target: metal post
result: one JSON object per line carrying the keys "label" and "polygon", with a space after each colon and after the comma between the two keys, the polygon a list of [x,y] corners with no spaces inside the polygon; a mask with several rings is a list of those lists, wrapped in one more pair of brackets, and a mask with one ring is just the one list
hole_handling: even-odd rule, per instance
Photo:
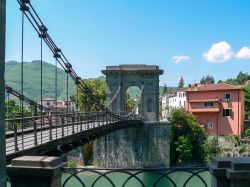
{"label": "metal post", "polygon": [[75,133],[74,128],[74,116],[71,117],[72,123],[72,134],[74,134]]}
{"label": "metal post", "polygon": [[5,140],[6,142],[5,135],[5,108],[4,110],[5,102],[5,81],[4,77],[5,67],[5,41],[6,21],[6,0],[0,0],[0,185],[1,187],[5,187],[6,185],[6,145]]}
{"label": "metal post", "polygon": [[83,126],[83,120],[82,115],[78,114],[81,116],[79,116],[80,122],[79,120],[80,126],[80,131],[83,131],[82,124]]}
{"label": "metal post", "polygon": [[[48,120],[49,118],[49,139],[50,141],[53,140],[52,133],[52,120],[53,116],[49,116]],[[56,116],[55,115],[55,117],[56,117]],[[57,120],[57,119],[56,118],[56,120]],[[56,126],[56,128],[57,128],[57,127]],[[42,129],[41,130],[42,132]],[[57,140],[57,137],[56,138]]]}
{"label": "metal post", "polygon": [[62,137],[64,137],[64,116],[65,115],[61,116],[61,120],[62,128]]}
{"label": "metal post", "polygon": [[34,118],[33,121],[34,135],[34,145],[38,145],[37,138],[37,129],[36,118]]}
{"label": "metal post", "polygon": [[18,145],[17,132],[17,124],[15,123],[13,123],[14,133],[14,141],[15,151],[16,153],[19,149],[18,150]]}

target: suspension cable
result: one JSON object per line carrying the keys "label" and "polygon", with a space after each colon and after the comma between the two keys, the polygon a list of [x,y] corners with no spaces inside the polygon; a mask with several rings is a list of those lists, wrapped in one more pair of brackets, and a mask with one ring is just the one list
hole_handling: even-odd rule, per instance
{"label": "suspension cable", "polygon": [[106,106],[107,109],[110,105],[111,107],[111,105],[117,97],[119,92],[120,92],[121,88],[121,86],[119,86],[115,94],[108,104]]}
{"label": "suspension cable", "polygon": [[67,97],[66,101],[67,105],[67,116],[69,112],[69,98],[68,100],[69,96],[69,80],[68,73],[66,70],[66,74],[67,78],[66,76],[66,81],[67,87],[66,85],[67,90],[66,93],[67,91],[66,97]]}
{"label": "suspension cable", "polygon": [[[58,80],[57,73],[57,59],[55,59],[55,113],[56,111],[55,119],[55,123],[57,127],[57,116],[58,109],[57,106],[58,108],[57,101],[57,95],[58,97],[57,88],[57,78]],[[57,128],[56,129],[56,140],[57,138]]]}
{"label": "suspension cable", "polygon": [[[40,45],[40,100],[42,106],[43,100],[43,41],[42,37],[43,39],[43,35],[42,33],[38,36],[41,38]],[[40,111],[40,118],[41,130],[43,127],[43,109],[41,106]],[[42,129],[40,133],[41,137],[41,143],[42,141]]]}
{"label": "suspension cable", "polygon": [[109,110],[105,105],[101,103],[100,99],[94,95],[92,90],[83,82],[81,84],[77,84],[81,81],[81,79],[76,73],[72,67],[68,60],[63,53],[57,46],[50,36],[47,31],[48,31],[47,27],[44,24],[41,19],[38,15],[34,8],[31,4],[30,0],[17,0],[17,1],[21,7],[20,9],[24,14],[27,18],[27,19],[38,34],[40,34],[41,31],[44,35],[43,39],[44,41],[51,51],[54,57],[64,70],[68,70],[71,77],[80,90],[84,92],[91,100],[95,101],[95,104],[98,109],[104,111],[108,113],[113,113],[113,115],[117,117],[122,117],[118,115]]}
{"label": "suspension cable", "polygon": [[[23,87],[24,76],[23,72],[24,60],[24,12],[22,12],[22,16],[21,20],[22,19],[21,40],[21,93],[23,96],[24,92]],[[24,147],[24,138],[23,140],[24,132],[23,134],[24,126],[24,118],[23,114],[24,110],[23,105],[23,99],[20,100],[21,114],[21,124],[22,128],[21,126],[22,136],[22,150]]]}

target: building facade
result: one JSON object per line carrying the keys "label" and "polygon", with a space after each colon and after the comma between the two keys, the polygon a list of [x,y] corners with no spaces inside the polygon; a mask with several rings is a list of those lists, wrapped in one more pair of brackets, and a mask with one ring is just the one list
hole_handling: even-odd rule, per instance
{"label": "building facade", "polygon": [[176,89],[169,92],[165,93],[161,95],[162,111],[162,119],[168,119],[170,116],[171,110],[181,108],[186,108],[186,92],[187,88],[179,88],[181,89]]}
{"label": "building facade", "polygon": [[209,134],[216,135],[222,135],[233,134],[241,136],[243,130],[244,118],[244,92],[241,86],[236,86],[229,84],[221,83],[223,84],[212,84],[202,85],[196,84],[192,86],[190,85],[186,93],[186,97],[187,101],[186,110],[191,113],[197,117],[199,122],[204,125],[205,132]]}
{"label": "building facade", "polygon": [[53,110],[57,109],[57,111],[61,111],[61,112],[69,110],[67,111],[76,111],[76,103],[72,101],[69,101],[71,100],[65,101],[60,99],[56,100],[52,98],[46,98],[42,100],[42,105],[48,108]]}

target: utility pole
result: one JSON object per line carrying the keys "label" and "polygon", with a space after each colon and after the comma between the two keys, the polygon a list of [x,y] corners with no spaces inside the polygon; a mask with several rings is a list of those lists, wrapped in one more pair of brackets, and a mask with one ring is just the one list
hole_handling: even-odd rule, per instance
{"label": "utility pole", "polygon": [[0,0],[0,186],[2,187],[6,187],[6,157],[5,128],[5,81],[4,77],[5,67],[5,50],[6,22],[6,0]]}

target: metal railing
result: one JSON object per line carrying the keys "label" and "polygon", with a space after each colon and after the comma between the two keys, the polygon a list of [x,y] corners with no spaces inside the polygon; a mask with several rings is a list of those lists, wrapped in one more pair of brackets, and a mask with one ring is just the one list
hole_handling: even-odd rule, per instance
{"label": "metal railing", "polygon": [[85,187],[110,187],[108,186],[115,187],[153,187],[211,187],[211,177],[208,171],[208,168],[202,167],[204,168],[166,168],[132,169],[106,169],[84,168],[63,168],[64,173],[63,178],[62,187],[78,186]]}
{"label": "metal railing", "polygon": [[55,113],[48,115],[36,116],[20,118],[10,119],[6,119],[6,151],[7,155],[13,153],[27,149],[50,141],[55,140],[80,132],[102,126],[111,123],[134,119],[140,119],[135,116],[131,116],[128,118],[122,118],[127,114],[119,113],[120,114],[105,112],[85,112],[81,113],[77,113],[55,114]]}

